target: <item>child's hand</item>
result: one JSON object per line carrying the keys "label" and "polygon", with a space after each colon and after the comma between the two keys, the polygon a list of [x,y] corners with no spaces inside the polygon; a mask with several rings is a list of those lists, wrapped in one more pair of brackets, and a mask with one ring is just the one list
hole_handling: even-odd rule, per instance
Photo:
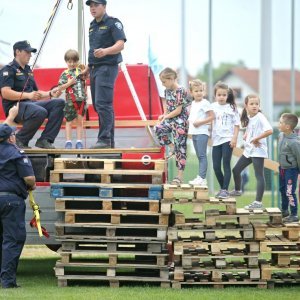
{"label": "child's hand", "polygon": [[54,98],[58,98],[62,93],[62,90],[58,87],[56,87],[51,90],[51,94],[52,94]]}
{"label": "child's hand", "polygon": [[198,127],[201,125],[201,121],[196,120],[196,121],[193,122],[193,126],[197,128]]}
{"label": "child's hand", "polygon": [[164,115],[160,115],[158,118],[158,121],[161,122],[163,121],[165,116]]}
{"label": "child's hand", "polygon": [[230,147],[233,148],[235,148],[237,144],[237,140],[234,138],[233,138],[230,143]]}
{"label": "child's hand", "polygon": [[243,136],[243,140],[246,140],[247,138],[247,134],[246,132]]}
{"label": "child's hand", "polygon": [[76,78],[72,77],[70,77],[69,79],[68,77],[68,82],[67,82],[69,86],[74,85],[76,82]]}
{"label": "child's hand", "polygon": [[252,139],[251,143],[256,147],[260,147],[261,144],[257,138],[253,138],[255,139]]}

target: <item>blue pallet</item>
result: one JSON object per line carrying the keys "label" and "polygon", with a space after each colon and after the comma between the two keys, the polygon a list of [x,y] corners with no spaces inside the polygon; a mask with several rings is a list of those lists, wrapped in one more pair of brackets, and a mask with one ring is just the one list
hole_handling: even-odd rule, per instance
{"label": "blue pallet", "polygon": [[[113,185],[111,187],[92,184],[88,185],[74,184],[75,185],[69,184],[65,185],[63,184],[52,184],[51,187],[50,194],[52,198],[60,198],[64,197],[66,198],[79,197],[86,198],[84,197],[95,198],[105,198],[112,199],[133,198],[155,200],[161,200],[162,196],[162,185],[150,185],[146,188],[144,184],[139,188],[138,184],[131,187],[124,188]],[[132,195],[135,191],[137,196]],[[121,195],[127,193],[128,191],[129,195]],[[115,195],[119,193],[120,195]]]}

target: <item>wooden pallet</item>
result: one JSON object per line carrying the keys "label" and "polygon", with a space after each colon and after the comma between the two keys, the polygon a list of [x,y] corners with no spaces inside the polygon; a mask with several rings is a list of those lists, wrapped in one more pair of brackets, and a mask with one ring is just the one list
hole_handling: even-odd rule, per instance
{"label": "wooden pallet", "polygon": [[188,281],[184,282],[172,281],[171,286],[172,284],[172,288],[176,289],[180,289],[190,287],[195,288],[193,287],[198,287],[211,286],[214,288],[222,289],[228,286],[250,286],[260,288],[260,289],[267,288],[267,283],[262,281],[253,281],[249,280],[237,281],[228,281],[216,282],[202,281],[198,281],[199,276],[196,276],[195,281]]}
{"label": "wooden pallet", "polygon": [[[174,280],[179,281],[184,281],[191,280],[194,276],[196,274],[200,272],[206,272],[208,281],[214,282],[231,281],[235,282],[238,281],[246,280],[260,281],[260,276],[261,276],[259,268],[250,268],[246,267],[240,268],[231,268],[230,266],[225,269],[218,269],[212,268],[210,269],[205,266],[196,267],[191,270],[185,270],[181,267],[175,267],[174,272]],[[239,276],[239,279],[235,278]]]}
{"label": "wooden pallet", "polygon": [[216,226],[209,228],[202,222],[198,220],[194,219],[185,219],[187,223],[179,224],[175,226],[169,228],[168,233],[168,237],[170,241],[174,241],[187,238],[195,240],[210,241],[221,239],[219,238],[227,239],[227,241],[234,241],[242,239],[247,240],[253,240],[254,234],[252,225],[242,225],[231,223],[221,224],[217,223]]}
{"label": "wooden pallet", "polygon": [[274,232],[276,232],[283,236],[291,241],[298,241],[300,237],[299,235],[300,229],[300,225],[298,224],[284,224],[283,223],[281,227],[273,227],[269,225],[261,223],[258,223],[252,222],[252,224],[254,228],[254,235],[256,240],[262,240],[262,241],[266,239],[268,234],[274,234]]}
{"label": "wooden pallet", "polygon": [[264,241],[260,241],[260,248],[262,253],[266,252],[268,253],[272,252],[273,247],[280,247],[282,250],[283,246],[285,249],[287,248],[291,250],[298,249],[300,249],[300,240],[291,241],[283,236],[279,235],[267,235]]}
{"label": "wooden pallet", "polygon": [[165,160],[159,159],[112,159],[90,158],[54,158],[54,169],[95,169],[114,170],[119,168],[123,169],[121,168],[126,164],[126,168],[133,169],[147,169],[160,171],[164,171],[166,167]]}
{"label": "wooden pallet", "polygon": [[150,241],[122,240],[111,241],[103,240],[97,240],[86,238],[82,238],[82,239],[63,241],[61,247],[61,252],[87,251],[90,251],[98,253],[105,253],[109,252],[118,253],[141,253],[146,255],[150,254],[167,253],[166,244],[165,242]]}
{"label": "wooden pallet", "polygon": [[236,201],[234,198],[224,199],[219,199],[212,197],[208,198],[210,199],[174,199],[176,198],[168,199],[162,199],[161,202],[161,209],[163,213],[169,214],[171,213],[172,205],[175,204],[182,204],[191,203],[193,206],[193,213],[203,213],[205,204],[206,205],[223,205],[225,206],[225,210],[227,214],[235,214],[236,212]]}
{"label": "wooden pallet", "polygon": [[218,269],[222,269],[234,266],[236,268],[249,268],[258,267],[258,254],[254,255],[255,254],[246,254],[242,252],[237,252],[234,254],[225,253],[221,255],[212,255],[208,252],[207,254],[202,254],[196,253],[199,255],[189,254],[185,254],[178,256],[175,255],[175,264],[181,265],[185,269],[192,269],[197,268],[202,266],[204,261],[206,262],[211,262],[213,267]]}
{"label": "wooden pallet", "polygon": [[[115,176],[118,176],[122,178],[122,182],[133,183],[142,183],[163,184],[163,175],[164,171],[156,170],[141,170],[117,169],[113,170],[97,169],[56,169],[54,170],[50,170],[50,182],[53,183],[67,182],[73,181],[78,178],[78,175],[95,175],[99,175],[99,182],[104,183],[115,183],[119,181],[119,178],[115,179]],[[83,176],[82,182],[85,182],[85,177]]]}
{"label": "wooden pallet", "polygon": [[116,288],[122,286],[131,285],[147,286],[151,285],[156,286],[158,285],[162,288],[170,288],[170,280],[163,279],[156,277],[144,277],[132,275],[117,276],[95,275],[79,275],[62,275],[64,276],[57,275],[58,283],[58,287],[66,287],[72,285],[72,283],[76,283],[76,285],[85,283],[89,284],[94,283],[99,287],[99,284],[108,285],[112,288]]}
{"label": "wooden pallet", "polygon": [[300,275],[299,271],[297,272],[273,272],[271,275],[271,279],[268,280],[267,283],[268,288],[274,288],[275,286],[282,285],[300,285]]}
{"label": "wooden pallet", "polygon": [[121,268],[128,267],[133,268],[166,269],[168,261],[168,254],[156,254],[142,253],[136,254],[129,251],[124,253],[108,252],[99,252],[83,250],[77,250],[69,253],[62,251],[57,252],[61,255],[61,259],[57,261],[56,266],[62,267],[95,268],[99,268],[116,267]]}
{"label": "wooden pallet", "polygon": [[138,226],[148,224],[155,224],[168,226],[169,222],[169,216],[160,213],[150,212],[131,211],[117,210],[112,211],[100,210],[61,210],[64,214],[64,222],[70,224],[74,223],[83,224],[91,224],[106,225],[135,224]]}
{"label": "wooden pallet", "polygon": [[51,189],[50,193],[52,198],[75,198],[85,197],[102,198],[110,198],[117,199],[133,197],[140,199],[142,198],[152,200],[160,200],[162,192],[162,185],[142,184],[130,184],[124,183],[114,184],[80,183],[61,183],[59,184],[51,184]]}
{"label": "wooden pallet", "polygon": [[176,185],[166,184],[164,185],[163,194],[163,199],[171,201],[182,201],[197,200],[201,201],[202,200],[209,200],[208,191],[208,190],[209,189],[198,186],[194,186],[187,184],[182,184],[178,186]]}
{"label": "wooden pallet", "polygon": [[291,266],[287,267],[286,266],[282,267],[278,266],[273,266],[266,264],[268,265],[261,265],[261,279],[263,280],[267,280],[267,281],[271,280],[275,272],[276,274],[278,271],[287,274],[297,274],[297,275],[300,280],[300,265]]}
{"label": "wooden pallet", "polygon": [[267,217],[270,223],[274,225],[282,225],[282,217],[280,209],[276,208],[266,208],[260,210],[250,211],[243,209],[237,209],[235,214],[230,215],[226,212],[221,211],[213,209],[209,210],[206,210],[205,215],[205,221],[207,226],[215,226],[218,221],[225,220],[225,221],[230,220],[235,220],[238,224],[243,225],[250,224],[250,220],[257,218]]}
{"label": "wooden pallet", "polygon": [[167,226],[159,225],[155,224],[151,225],[139,224],[102,225],[98,224],[70,224],[62,222],[55,222],[56,230],[56,241],[66,241],[74,239],[80,239],[84,238],[87,240],[128,240],[159,241],[166,241],[167,235]]}
{"label": "wooden pallet", "polygon": [[235,241],[214,241],[210,242],[196,241],[191,240],[189,241],[183,240],[185,241],[177,241],[173,242],[174,255],[183,255],[188,251],[192,253],[194,252],[198,252],[201,254],[203,250],[207,251],[211,255],[215,255],[225,253],[233,254],[242,251],[249,254],[256,254],[260,252],[260,246],[259,242],[253,241],[243,241],[239,240]]}
{"label": "wooden pallet", "polygon": [[79,197],[81,198],[73,197],[68,198],[56,198],[55,203],[55,210],[60,211],[84,209],[89,210],[103,210],[107,211],[124,210],[132,213],[137,211],[141,212],[150,213],[158,213],[160,210],[160,204],[159,200],[152,200],[135,197],[136,198],[107,198]]}

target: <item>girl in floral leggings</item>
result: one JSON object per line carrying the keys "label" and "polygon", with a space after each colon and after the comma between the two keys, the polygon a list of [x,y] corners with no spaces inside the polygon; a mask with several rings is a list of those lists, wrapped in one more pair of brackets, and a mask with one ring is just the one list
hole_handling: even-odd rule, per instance
{"label": "girl in floral leggings", "polygon": [[183,173],[186,163],[187,136],[188,128],[188,120],[189,114],[188,107],[190,104],[191,100],[188,96],[187,91],[177,83],[177,74],[172,68],[165,68],[159,75],[162,85],[166,88],[164,102],[164,114],[159,116],[158,121],[159,119],[160,124],[154,127],[154,130],[161,146],[168,145],[170,150],[167,156],[167,159],[175,155],[178,171],[177,175],[170,183],[178,185],[183,182]]}

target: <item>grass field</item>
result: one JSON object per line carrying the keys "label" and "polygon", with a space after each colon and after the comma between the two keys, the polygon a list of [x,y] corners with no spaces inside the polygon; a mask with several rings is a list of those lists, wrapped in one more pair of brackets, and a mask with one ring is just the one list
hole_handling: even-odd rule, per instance
{"label": "grass field", "polygon": [[168,289],[164,289],[156,287],[129,287],[113,288],[97,286],[74,286],[63,288],[57,287],[57,281],[54,275],[53,267],[57,258],[45,248],[41,247],[36,250],[27,247],[24,251],[24,254],[20,262],[18,274],[18,282],[22,287],[18,289],[1,290],[0,295],[0,299],[20,299],[25,300],[40,299],[44,300],[51,299],[103,299],[107,300],[114,299],[130,300],[139,299],[159,300],[170,299],[174,300],[181,299],[186,299],[190,300],[195,299],[241,299],[246,300],[250,299],[257,300],[259,299],[270,300],[282,299],[287,300],[291,299],[294,300],[299,299],[300,291],[300,287],[292,287],[278,288],[271,290],[253,288],[237,287],[228,287],[224,289],[202,288],[184,289],[180,290]]}

